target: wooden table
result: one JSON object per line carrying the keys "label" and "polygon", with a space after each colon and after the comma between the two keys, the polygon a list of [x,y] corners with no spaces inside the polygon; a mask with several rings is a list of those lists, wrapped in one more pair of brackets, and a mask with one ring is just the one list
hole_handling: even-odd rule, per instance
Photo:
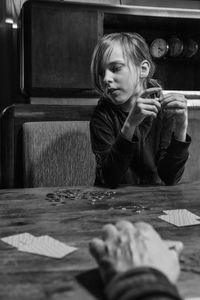
{"label": "wooden table", "polygon": [[[200,296],[200,225],[179,228],[162,221],[158,217],[166,209],[186,208],[200,216],[200,182],[195,182],[191,184],[181,184],[171,187],[160,186],[152,187],[123,187],[116,190],[110,190],[95,188],[72,188],[77,195],[74,199],[61,199],[61,201],[51,199],[51,195],[47,197],[47,194],[56,192],[61,193],[61,188],[45,188],[0,190],[0,238],[17,233],[28,232],[37,236],[47,234],[65,243],[78,247],[77,251],[61,259],[55,259],[22,252],[0,241],[0,299],[40,300],[45,299],[61,300],[71,299],[75,300],[94,299],[103,299],[102,286],[96,264],[88,252],[88,242],[94,237],[99,236],[103,225],[107,223],[114,223],[122,218],[133,222],[138,221],[150,222],[159,232],[164,239],[181,240],[185,246],[181,259],[181,266],[182,270],[178,285],[181,294],[185,297],[191,297]],[[116,192],[112,194],[105,194],[106,191]]]}

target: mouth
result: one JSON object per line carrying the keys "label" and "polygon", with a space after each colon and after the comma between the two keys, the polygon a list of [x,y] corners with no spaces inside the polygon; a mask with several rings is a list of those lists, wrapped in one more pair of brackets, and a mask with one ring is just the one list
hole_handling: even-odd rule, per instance
{"label": "mouth", "polygon": [[115,93],[116,92],[120,90],[116,88],[111,88],[107,90],[107,94],[110,94],[108,95],[112,94],[111,95]]}

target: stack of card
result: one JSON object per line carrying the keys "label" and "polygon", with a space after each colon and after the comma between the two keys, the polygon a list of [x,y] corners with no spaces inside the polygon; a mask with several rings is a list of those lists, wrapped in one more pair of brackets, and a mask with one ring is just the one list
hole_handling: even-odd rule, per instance
{"label": "stack of card", "polygon": [[20,251],[46,256],[54,258],[61,258],[70,253],[76,250],[77,250],[77,248],[69,246],[47,235],[37,237],[31,234],[27,233],[21,233],[23,234],[18,234],[2,238],[0,239],[4,242],[10,245],[15,247]]}
{"label": "stack of card", "polygon": [[200,224],[200,217],[192,213],[186,209],[176,209],[174,210],[168,210],[162,211],[167,215],[162,215],[157,218],[159,218],[174,225],[179,227],[184,226],[196,225]]}

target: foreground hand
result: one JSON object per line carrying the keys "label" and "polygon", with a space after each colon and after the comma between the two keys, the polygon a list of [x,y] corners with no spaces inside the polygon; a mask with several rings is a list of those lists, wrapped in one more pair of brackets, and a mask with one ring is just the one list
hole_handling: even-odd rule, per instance
{"label": "foreground hand", "polygon": [[169,241],[166,243],[162,240],[158,233],[154,230],[152,226],[146,223],[137,223],[133,224],[127,221],[120,221],[115,226],[111,224],[104,226],[102,239],[94,238],[90,244],[90,251],[98,263],[103,280],[106,284],[114,276],[118,273],[127,271],[136,267],[152,267],[164,273],[172,283],[175,283],[179,275],[180,269],[178,255],[182,248],[182,242],[174,243]]}

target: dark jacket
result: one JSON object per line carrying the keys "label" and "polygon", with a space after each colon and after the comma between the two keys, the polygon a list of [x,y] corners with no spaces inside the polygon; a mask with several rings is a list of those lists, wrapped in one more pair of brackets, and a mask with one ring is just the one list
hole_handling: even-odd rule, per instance
{"label": "dark jacket", "polygon": [[140,268],[135,268],[131,270],[117,275],[107,284],[106,291],[107,298],[110,300],[170,300],[174,299],[178,300],[182,300],[178,292],[176,287],[166,278],[164,274],[153,268],[142,267]]}
{"label": "dark jacket", "polygon": [[95,185],[102,185],[112,187],[116,187],[120,184],[157,184],[164,183],[168,185],[176,184],[180,180],[184,170],[185,163],[188,157],[188,148],[191,140],[188,134],[186,142],[180,142],[173,137],[174,119],[167,117],[164,113],[160,112],[156,119],[148,117],[137,127],[131,142],[122,136],[121,129],[128,114],[115,105],[109,99],[101,98],[98,104],[91,119],[90,125],[90,129],[92,148],[96,158],[96,178]]}

